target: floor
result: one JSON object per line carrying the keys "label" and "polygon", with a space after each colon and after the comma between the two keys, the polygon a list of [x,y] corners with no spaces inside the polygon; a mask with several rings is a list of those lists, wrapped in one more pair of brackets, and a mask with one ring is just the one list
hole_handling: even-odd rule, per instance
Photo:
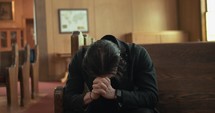
{"label": "floor", "polygon": [[[24,107],[19,107],[18,109],[14,110],[13,110],[8,107],[7,108],[6,91],[4,87],[0,87],[0,113],[30,113],[54,113],[53,101],[54,99],[53,97],[54,89],[56,86],[63,85],[62,83],[58,82],[39,82],[39,94],[38,98],[34,99],[34,100],[32,99],[29,105]],[[44,107],[45,106],[47,107]]]}

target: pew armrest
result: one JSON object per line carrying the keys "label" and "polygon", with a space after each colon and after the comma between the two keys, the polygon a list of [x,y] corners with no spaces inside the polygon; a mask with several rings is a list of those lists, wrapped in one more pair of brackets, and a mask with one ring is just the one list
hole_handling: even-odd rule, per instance
{"label": "pew armrest", "polygon": [[54,91],[54,113],[63,113],[63,88],[64,90],[63,86],[57,86]]}

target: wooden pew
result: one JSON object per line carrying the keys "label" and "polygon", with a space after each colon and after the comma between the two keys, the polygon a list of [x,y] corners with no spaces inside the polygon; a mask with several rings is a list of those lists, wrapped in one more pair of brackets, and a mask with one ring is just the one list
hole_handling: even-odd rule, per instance
{"label": "wooden pew", "polygon": [[[215,61],[215,42],[198,42],[194,43],[190,43],[156,44],[150,44],[140,45],[146,48],[150,55],[154,63],[156,70],[158,81],[159,95],[159,99],[158,108],[161,113],[214,113],[215,111]],[[54,92],[55,113],[62,113],[62,104],[63,90],[63,86],[57,86]]]}
{"label": "wooden pew", "polygon": [[18,46],[17,44],[13,44],[12,46],[12,50],[10,51],[8,51],[0,52],[0,87],[6,87],[7,97],[7,102],[8,106],[12,109],[17,109],[18,107],[18,74],[19,54],[18,50]]}
{"label": "wooden pew", "polygon": [[63,113],[63,91],[64,93],[63,88],[65,86],[57,86],[54,90],[54,113]]}
{"label": "wooden pew", "polygon": [[32,99],[34,99],[38,96],[39,90],[38,84],[39,80],[39,46],[37,45],[36,44],[33,50],[33,54],[32,52],[33,56],[33,61],[30,65],[30,69],[31,85],[31,95]]}
{"label": "wooden pew", "polygon": [[162,43],[175,43],[188,42],[189,40],[189,36],[188,32],[184,31],[176,30],[166,30],[168,31],[152,32],[133,32],[126,34],[126,38],[125,36],[126,42],[131,43],[141,44],[145,44]]}
{"label": "wooden pew", "polygon": [[31,97],[30,96],[30,86],[29,82],[30,78],[30,46],[27,44],[24,49],[24,50],[19,51],[20,56],[19,59],[19,71],[18,75],[20,83],[20,91],[21,97],[20,102],[21,106],[25,106],[29,104],[30,102]]}
{"label": "wooden pew", "polygon": [[215,42],[197,42],[195,43],[161,44],[157,44],[143,45],[148,51],[155,65],[157,74],[159,90],[159,95],[160,101],[158,105],[159,109],[160,109],[161,113],[214,113],[215,111]]}
{"label": "wooden pew", "polygon": [[80,50],[80,47],[84,46],[85,40],[83,35],[82,32],[78,31],[74,31],[72,34],[71,39],[71,54],[72,58],[73,56],[77,51],[79,48]]}

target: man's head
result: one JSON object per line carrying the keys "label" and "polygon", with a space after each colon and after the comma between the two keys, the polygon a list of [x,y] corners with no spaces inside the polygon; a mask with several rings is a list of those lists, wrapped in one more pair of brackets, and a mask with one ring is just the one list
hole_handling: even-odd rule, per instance
{"label": "man's head", "polygon": [[120,50],[117,45],[110,41],[106,40],[99,40],[92,44],[91,44],[86,53],[83,60],[83,66],[86,72],[90,75],[95,77],[99,76],[103,76],[103,75],[115,73],[116,71],[121,57],[120,56]]}

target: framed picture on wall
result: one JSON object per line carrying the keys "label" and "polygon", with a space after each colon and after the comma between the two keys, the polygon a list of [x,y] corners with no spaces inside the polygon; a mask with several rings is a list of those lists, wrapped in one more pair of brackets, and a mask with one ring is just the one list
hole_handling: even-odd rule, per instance
{"label": "framed picture on wall", "polygon": [[14,12],[13,7],[14,9],[14,5],[13,1],[0,1],[0,21],[3,20],[13,20],[14,16],[13,18]]}
{"label": "framed picture on wall", "polygon": [[60,9],[58,10],[59,22],[59,32],[62,33],[72,33],[74,31],[88,32],[89,31],[88,26],[88,10],[86,9]]}

